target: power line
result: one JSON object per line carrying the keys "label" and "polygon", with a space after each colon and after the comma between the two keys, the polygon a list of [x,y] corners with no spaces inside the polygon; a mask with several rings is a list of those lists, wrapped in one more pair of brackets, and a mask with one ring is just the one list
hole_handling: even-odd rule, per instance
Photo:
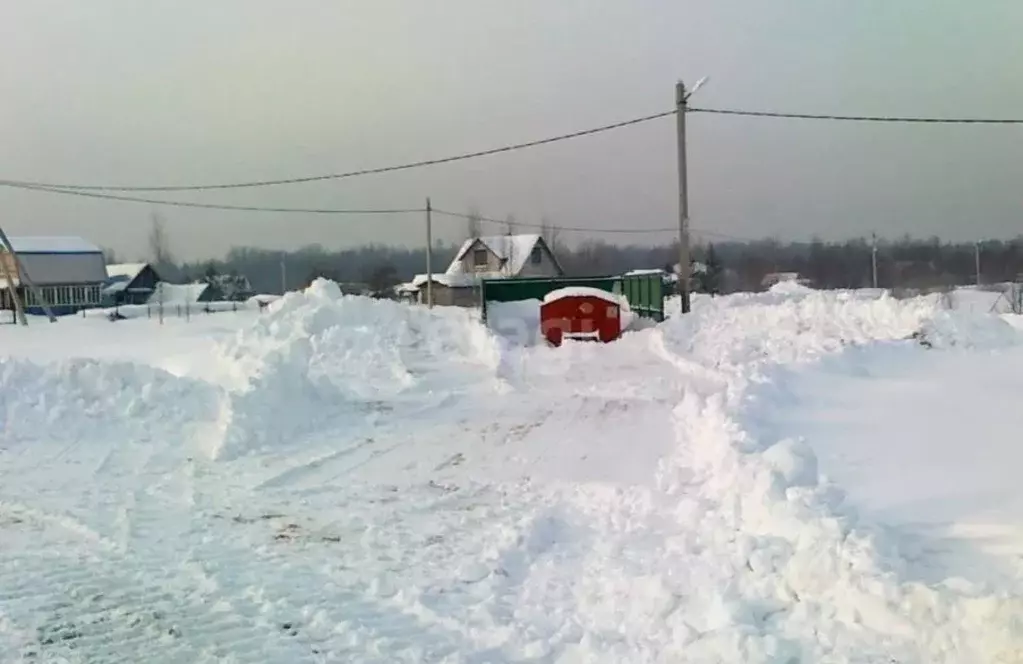
{"label": "power line", "polygon": [[[557,231],[574,232],[605,233],[619,234],[642,233],[655,233],[676,232],[677,228],[631,229],[618,228],[614,229],[599,229],[575,227],[556,226]],[[542,229],[546,225],[536,223],[502,220],[485,217],[477,215],[453,212],[433,208],[433,212],[437,214],[465,219],[475,218],[482,222],[486,222],[496,224],[517,226]]]}
{"label": "power line", "polygon": [[299,208],[231,205],[157,199],[90,192],[24,184],[15,184],[8,182],[0,182],[0,186],[40,192],[126,202],[142,203],[154,205],[236,211],[343,215],[378,214],[399,214],[423,212],[419,209],[346,209],[324,208]]}
{"label": "power line", "polygon": [[910,124],[914,123],[933,124],[976,124],[999,125],[1018,125],[1023,124],[1023,119],[962,118],[911,117],[903,116],[877,116],[793,113],[710,108],[690,107],[687,112],[710,114],[754,117],[836,121],[845,121],[879,123],[895,123]]}
{"label": "power line", "polygon": [[[165,191],[194,191],[251,188],[336,180],[427,167],[520,150],[609,131],[675,115],[677,109],[666,111],[592,128],[525,142],[444,157],[381,167],[300,177],[242,182],[188,185],[129,186],[64,184],[21,180],[0,180],[0,185],[26,188],[30,187],[82,191]],[[954,118],[793,113],[716,108],[689,107],[686,112],[720,115],[824,121],[848,121],[870,123],[1008,125],[1023,125],[1023,119],[966,117]]]}
{"label": "power line", "polygon": [[[426,212],[425,208],[365,209],[309,208],[255,206],[245,206],[168,200],[71,190],[40,186],[4,183],[0,183],[1,186],[53,194],[75,196],[96,199],[166,206],[234,211],[336,215],[414,214]],[[640,234],[676,232],[676,228],[630,229],[621,228],[609,229],[558,226],[556,230],[568,232],[582,232],[596,234]],[[474,217],[484,222],[506,225],[508,221],[474,215],[435,209],[431,210],[436,214],[465,219]],[[712,231],[704,231],[693,229],[695,233],[710,236],[738,240],[747,239]],[[515,221],[512,225],[540,229],[544,228],[543,224]]]}
{"label": "power line", "polygon": [[[628,229],[624,228],[603,229],[599,228],[567,227],[558,225],[548,226],[559,232],[582,232],[596,234],[638,234],[677,233],[678,227]],[[509,224],[528,228],[543,229],[549,225],[528,222],[501,220],[474,214],[460,213],[432,208],[432,213],[463,219],[476,219],[480,221],[505,226]],[[741,241],[750,241],[751,239],[723,233],[693,228],[693,233],[704,236]]]}
{"label": "power line", "polygon": [[305,183],[341,179],[406,170],[454,162],[524,149],[600,133],[674,115],[676,111],[672,110],[588,129],[536,140],[456,155],[389,166],[336,173],[281,179],[219,184],[176,186],[118,186],[61,184],[15,180],[0,180],[0,185],[88,191],[191,191],[247,188]]}

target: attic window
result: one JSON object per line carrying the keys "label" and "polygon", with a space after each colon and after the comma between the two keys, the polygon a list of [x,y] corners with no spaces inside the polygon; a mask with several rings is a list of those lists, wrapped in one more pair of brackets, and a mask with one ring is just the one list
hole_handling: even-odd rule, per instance
{"label": "attic window", "polygon": [[488,263],[487,249],[476,249],[473,253],[473,265],[477,268],[486,267]]}
{"label": "attic window", "polygon": [[541,247],[538,245],[532,249],[530,257],[531,263],[535,265],[542,263],[542,252]]}

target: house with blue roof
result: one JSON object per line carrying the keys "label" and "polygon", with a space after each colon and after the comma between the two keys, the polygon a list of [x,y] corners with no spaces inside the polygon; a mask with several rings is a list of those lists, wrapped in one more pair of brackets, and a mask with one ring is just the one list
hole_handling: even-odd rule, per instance
{"label": "house with blue roof", "polygon": [[[4,269],[0,271],[0,308],[12,310],[14,306],[11,291],[12,284],[25,306],[27,314],[44,315],[44,304],[56,315],[67,315],[98,306],[101,300],[102,287],[107,278],[104,256],[99,246],[78,237],[9,237],[16,259],[4,248],[0,248],[0,258]],[[28,287],[29,281],[38,288],[35,292]]]}

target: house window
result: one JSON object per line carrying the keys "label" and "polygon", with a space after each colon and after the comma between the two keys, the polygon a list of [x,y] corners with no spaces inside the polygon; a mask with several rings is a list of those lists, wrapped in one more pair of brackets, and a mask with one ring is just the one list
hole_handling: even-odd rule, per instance
{"label": "house window", "polygon": [[532,249],[530,257],[531,262],[534,266],[542,263],[542,248],[538,245]]}
{"label": "house window", "polygon": [[473,253],[473,264],[475,268],[485,268],[488,264],[488,257],[486,249],[476,249]]}

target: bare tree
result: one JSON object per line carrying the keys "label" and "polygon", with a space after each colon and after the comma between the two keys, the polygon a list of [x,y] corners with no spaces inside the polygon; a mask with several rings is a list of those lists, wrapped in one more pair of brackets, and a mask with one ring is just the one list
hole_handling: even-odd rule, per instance
{"label": "bare tree", "polygon": [[149,236],[149,245],[151,257],[154,264],[159,266],[166,265],[173,263],[173,258],[170,251],[168,237],[165,230],[162,215],[158,212],[154,212],[151,217],[152,225]]}
{"label": "bare tree", "polygon": [[108,247],[102,247],[101,250],[106,264],[109,265],[118,264],[118,259],[115,250]]}
{"label": "bare tree", "polygon": [[545,216],[541,218],[541,235],[551,252],[555,252],[560,235],[560,229]]}
{"label": "bare tree", "polygon": [[515,219],[514,215],[508,215],[505,222],[507,235],[513,235],[515,232]]}
{"label": "bare tree", "polygon": [[467,237],[471,239],[480,237],[482,224],[482,216],[480,212],[477,208],[473,207],[469,211],[467,218],[467,225],[466,229],[467,233]]}

